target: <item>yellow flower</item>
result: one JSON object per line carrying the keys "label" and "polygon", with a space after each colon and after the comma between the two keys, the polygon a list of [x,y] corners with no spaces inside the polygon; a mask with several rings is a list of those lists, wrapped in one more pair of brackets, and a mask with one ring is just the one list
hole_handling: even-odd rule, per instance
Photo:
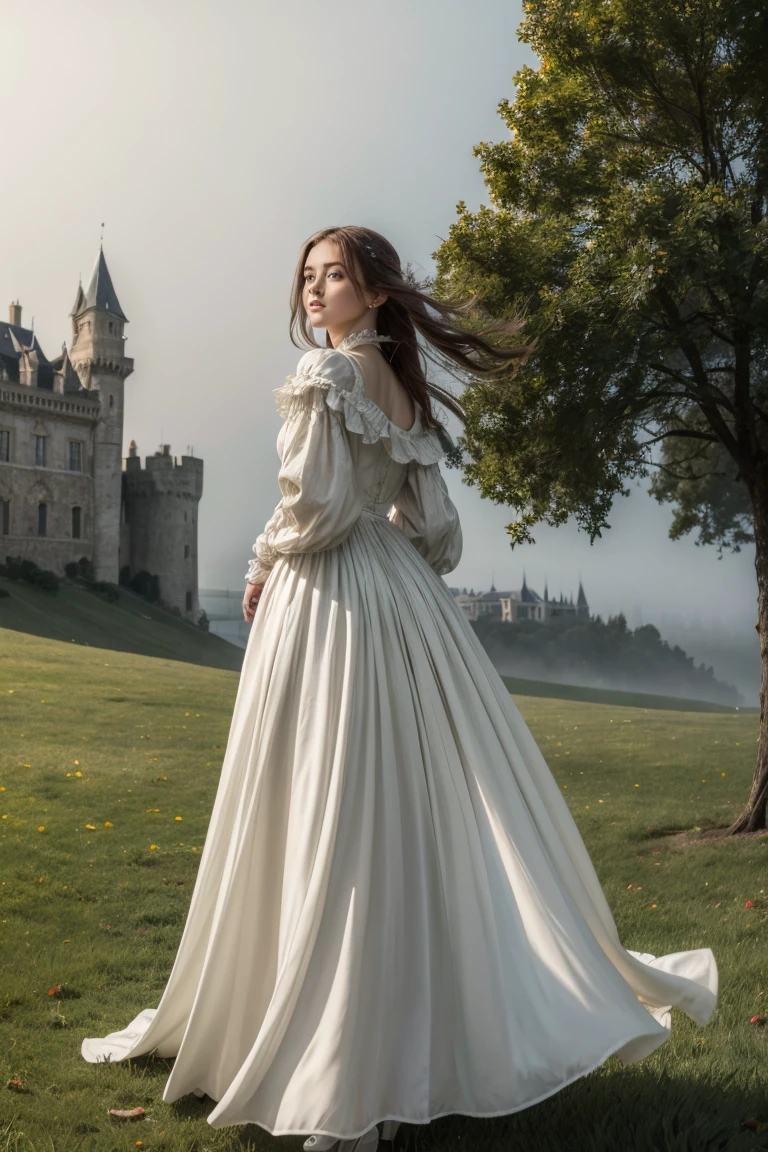
{"label": "yellow flower", "polygon": [[650,906],[653,909],[657,908],[659,906],[655,903]]}
{"label": "yellow flower", "polygon": [[105,822],[104,823],[104,827],[108,827],[109,828],[113,827],[113,826],[112,822],[107,821]]}
{"label": "yellow flower", "polygon": [[0,786],[0,792],[5,791],[5,786]]}
{"label": "yellow flower", "polygon": [[157,845],[155,844],[150,844],[150,850],[155,850],[157,849]]}
{"label": "yellow flower", "polygon": [[184,817],[180,816],[176,816],[175,819],[175,821],[182,821]]}
{"label": "yellow flower", "polygon": [[38,826],[38,829],[36,829],[40,832],[44,832],[45,830],[45,826]]}
{"label": "yellow flower", "polygon": [[73,763],[75,767],[79,766],[79,760],[74,760]]}
{"label": "yellow flower", "polygon": [[95,826],[89,824],[85,826],[87,830],[95,830]]}
{"label": "yellow flower", "polygon": [[82,777],[82,772],[78,770],[78,771],[74,773],[74,776],[77,777]]}
{"label": "yellow flower", "polygon": [[721,777],[725,777],[726,776],[726,772],[721,772]]}

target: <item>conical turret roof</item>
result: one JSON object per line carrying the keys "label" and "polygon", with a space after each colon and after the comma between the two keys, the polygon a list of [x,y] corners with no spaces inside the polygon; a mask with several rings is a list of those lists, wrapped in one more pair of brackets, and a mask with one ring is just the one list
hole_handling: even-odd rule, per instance
{"label": "conical turret roof", "polygon": [[94,308],[100,311],[105,312],[127,321],[126,317],[121,308],[104,257],[103,248],[100,247],[87,291],[83,294],[82,285],[79,289],[72,315],[77,315],[89,308]]}

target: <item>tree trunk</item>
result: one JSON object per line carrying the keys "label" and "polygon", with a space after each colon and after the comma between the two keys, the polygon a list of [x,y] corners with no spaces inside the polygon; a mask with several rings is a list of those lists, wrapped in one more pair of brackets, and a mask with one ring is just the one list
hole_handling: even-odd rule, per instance
{"label": "tree trunk", "polygon": [[751,792],[745,809],[724,835],[729,835],[766,830],[768,826],[768,489],[765,476],[761,474],[751,493],[754,511],[755,562],[758,590],[758,622],[756,626],[759,637],[762,669],[760,695],[760,723],[756,766]]}

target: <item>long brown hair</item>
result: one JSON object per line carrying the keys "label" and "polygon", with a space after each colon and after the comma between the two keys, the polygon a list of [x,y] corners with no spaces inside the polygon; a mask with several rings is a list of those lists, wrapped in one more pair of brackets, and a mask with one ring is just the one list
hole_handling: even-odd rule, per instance
{"label": "long brown hair", "polygon": [[[379,347],[405,388],[422,409],[424,427],[438,427],[431,403],[433,397],[464,421],[465,414],[460,402],[451,392],[427,380],[421,362],[417,331],[426,339],[426,357],[444,368],[445,364],[430,354],[430,346],[452,362],[475,376],[490,377],[509,370],[511,366],[525,362],[532,349],[532,344],[501,344],[487,340],[489,336],[515,336],[524,323],[520,316],[492,321],[475,331],[464,328],[456,321],[477,319],[481,303],[478,296],[463,300],[452,298],[439,299],[428,294],[410,273],[404,274],[398,253],[385,237],[371,229],[352,225],[321,229],[303,244],[291,293],[290,335],[293,343],[300,347],[295,337],[301,336],[309,347],[318,347],[312,332],[311,319],[303,304],[304,267],[312,247],[327,238],[335,242],[353,285],[361,296],[364,290],[386,292],[387,298],[378,309],[376,327],[378,334],[391,336],[394,342],[383,342]],[[332,347],[330,335],[326,332],[326,347]],[[358,268],[362,274],[364,286],[357,275]]]}

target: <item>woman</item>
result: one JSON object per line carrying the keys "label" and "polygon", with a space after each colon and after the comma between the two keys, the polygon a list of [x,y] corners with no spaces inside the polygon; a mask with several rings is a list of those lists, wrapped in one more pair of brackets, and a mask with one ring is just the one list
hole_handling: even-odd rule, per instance
{"label": "woman", "polygon": [[703,1026],[716,1006],[717,968],[709,948],[656,958],[624,950],[593,866],[561,793],[516,706],[442,578],[460,561],[463,535],[438,464],[452,443],[431,409],[433,395],[460,416],[458,402],[423,378],[415,330],[455,363],[479,375],[515,364],[528,350],[500,345],[456,326],[465,307],[427,297],[403,276],[396,252],[382,236],[362,227],[320,231],[303,246],[294,289],[292,324],[312,343],[311,328],[326,329],[326,347],[311,347],[275,395],[284,421],[278,437],[280,501],[255,545],[243,605],[251,628],[222,773],[181,944],[158,1009],[146,1009],[121,1032],[83,1042],[82,1053],[90,1062],[156,1053],[176,1058],[162,1099],[207,1093],[217,1103],[207,1119],[214,1128],[254,1122],[274,1134],[310,1134],[305,1149],[371,1152],[404,1121],[422,1125],[443,1114],[502,1115],[531,1106],[602,1064],[612,1053],[631,1064],[668,1039],[672,1004]]}

